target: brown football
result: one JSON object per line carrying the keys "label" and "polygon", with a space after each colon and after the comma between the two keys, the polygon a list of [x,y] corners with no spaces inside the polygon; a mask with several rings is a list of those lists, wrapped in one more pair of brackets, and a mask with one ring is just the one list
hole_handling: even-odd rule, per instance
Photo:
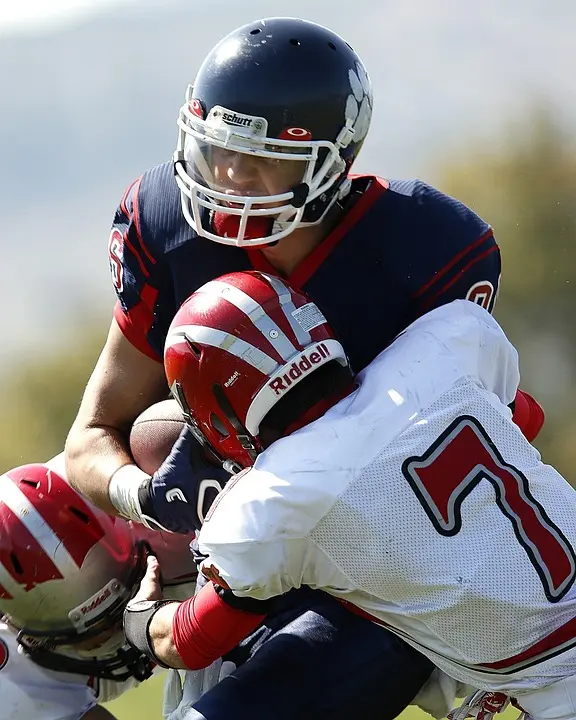
{"label": "brown football", "polygon": [[131,452],[137,465],[147,473],[152,474],[158,469],[171,450],[185,423],[180,407],[174,399],[167,399],[151,406],[145,410],[137,417],[132,426],[129,439]]}

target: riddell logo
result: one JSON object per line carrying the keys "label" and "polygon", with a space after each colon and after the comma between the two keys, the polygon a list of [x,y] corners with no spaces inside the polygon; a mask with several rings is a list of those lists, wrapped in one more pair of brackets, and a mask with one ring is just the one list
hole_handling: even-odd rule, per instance
{"label": "riddell logo", "polygon": [[91,612],[101,605],[111,594],[110,588],[106,588],[101,594],[96,597],[93,601],[86,605],[81,607],[80,610],[83,616]]}
{"label": "riddell logo", "polygon": [[247,127],[251,126],[253,121],[251,118],[239,115],[235,113],[223,112],[222,115],[223,120],[227,123],[239,126]]}
{"label": "riddell logo", "polygon": [[319,343],[311,353],[302,356],[300,360],[293,362],[287,372],[281,376],[276,378],[269,383],[269,387],[274,391],[276,395],[280,395],[284,392],[297,380],[304,374],[308,372],[313,366],[322,363],[326,358],[330,357],[330,352],[324,343]]}

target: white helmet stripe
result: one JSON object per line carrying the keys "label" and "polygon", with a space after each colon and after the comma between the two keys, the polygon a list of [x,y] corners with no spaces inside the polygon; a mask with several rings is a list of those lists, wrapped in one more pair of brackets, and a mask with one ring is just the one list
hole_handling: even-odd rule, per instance
{"label": "white helmet stripe", "polygon": [[285,361],[299,350],[284,332],[265,311],[262,306],[246,293],[240,289],[228,283],[217,280],[213,280],[202,286],[197,292],[209,292],[224,299],[246,314],[257,329],[261,331],[264,336],[281,356]]}
{"label": "white helmet stripe", "polygon": [[291,293],[285,284],[276,277],[266,274],[265,276],[272,287],[278,295],[279,301],[284,313],[287,318],[298,341],[303,347],[307,347],[311,342],[311,338],[310,333],[305,330],[296,320],[294,314],[297,310],[294,304]]}
{"label": "white helmet stripe", "polygon": [[77,564],[67,550],[62,541],[45,521],[27,498],[7,475],[1,475],[0,480],[0,494],[2,501],[19,519],[44,550],[50,559],[64,577],[79,568]]}
{"label": "white helmet stripe", "polygon": [[277,361],[259,349],[229,333],[209,327],[196,325],[181,325],[171,331],[167,337],[165,348],[180,343],[184,337],[193,342],[221,348],[246,362],[261,372],[268,375],[272,374],[279,365]]}
{"label": "white helmet stripe", "polygon": [[300,382],[308,373],[332,360],[338,361],[342,366],[348,366],[348,361],[342,345],[336,339],[327,339],[317,343],[291,358],[291,362],[279,368],[274,375],[270,376],[267,382],[254,397],[247,412],[245,426],[252,435],[258,435],[260,423],[265,416],[289,388]]}

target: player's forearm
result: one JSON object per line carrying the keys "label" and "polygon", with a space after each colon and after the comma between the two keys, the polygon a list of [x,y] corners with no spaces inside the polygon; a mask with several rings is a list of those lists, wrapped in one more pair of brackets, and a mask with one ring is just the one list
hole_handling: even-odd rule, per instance
{"label": "player's forearm", "polygon": [[148,630],[150,639],[154,653],[161,662],[173,668],[201,669],[206,667],[233,648],[263,621],[265,614],[242,611],[232,607],[224,601],[216,591],[212,583],[208,583],[198,594],[182,603],[173,603],[163,606],[153,615]]}
{"label": "player's forearm", "polygon": [[172,668],[186,669],[186,665],[177,650],[172,629],[175,615],[180,603],[176,602],[163,606],[154,614],[149,627],[149,634],[152,648],[157,658],[164,664]]}
{"label": "player's forearm", "polygon": [[68,436],[65,449],[66,470],[69,482],[105,511],[118,514],[109,497],[110,478],[119,468],[133,463],[128,444],[128,433],[134,419],[146,408],[168,395],[162,363],[151,360],[130,344],[121,331],[116,322],[112,321],[106,343],[86,387],[77,416]]}
{"label": "player's forearm", "polygon": [[134,462],[129,451],[126,436],[117,429],[105,427],[85,427],[75,423],[71,429],[66,442],[65,455],[67,480],[70,484],[89,498],[93,503],[109,513],[118,514],[117,510],[110,501],[109,492],[110,477],[121,467]]}

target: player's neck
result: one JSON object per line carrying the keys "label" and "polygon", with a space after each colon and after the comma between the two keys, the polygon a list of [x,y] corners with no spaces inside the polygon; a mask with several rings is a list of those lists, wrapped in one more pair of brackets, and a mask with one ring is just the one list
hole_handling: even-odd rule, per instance
{"label": "player's neck", "polygon": [[273,246],[264,246],[260,249],[268,261],[278,272],[283,277],[289,277],[301,262],[307,258],[323,241],[330,233],[341,217],[341,209],[336,207],[329,212],[324,220],[317,225],[306,227],[296,230]]}

